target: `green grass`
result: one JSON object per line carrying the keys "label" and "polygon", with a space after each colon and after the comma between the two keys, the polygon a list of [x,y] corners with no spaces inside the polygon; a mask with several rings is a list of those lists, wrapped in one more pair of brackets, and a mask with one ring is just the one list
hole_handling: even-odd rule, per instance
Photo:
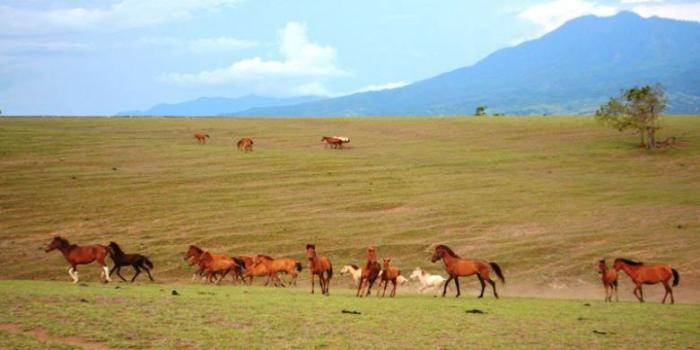
{"label": "green grass", "polygon": [[[470,296],[459,298],[436,298],[404,293],[393,299],[355,298],[349,289],[332,290],[331,296],[311,295],[306,287],[281,289],[257,287],[153,284],[133,285],[90,283],[83,286],[62,282],[2,281],[0,288],[0,324],[18,324],[23,331],[42,329],[57,337],[77,337],[83,341],[102,344],[112,348],[176,348],[181,349],[268,348],[345,348],[435,349],[456,348],[618,348],[623,349],[694,348],[700,341],[700,305],[679,305],[641,304],[633,302],[607,303],[596,301],[511,298],[496,300],[489,298],[478,300]],[[7,348],[53,348],[61,342],[57,339],[49,345],[31,337],[0,331],[0,346]],[[476,308],[486,314],[469,314],[464,311]],[[360,311],[362,315],[342,314],[344,310]],[[176,289],[180,296],[171,296],[171,289]]]}

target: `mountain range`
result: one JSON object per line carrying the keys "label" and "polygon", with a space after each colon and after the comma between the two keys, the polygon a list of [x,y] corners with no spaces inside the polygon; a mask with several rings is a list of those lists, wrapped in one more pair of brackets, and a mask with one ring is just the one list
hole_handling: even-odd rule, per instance
{"label": "mountain range", "polygon": [[[301,97],[302,101],[254,99],[245,104],[235,104],[237,108],[226,107],[206,109],[208,115],[227,113],[234,115],[257,116],[335,116],[472,115],[478,106],[488,106],[487,112],[519,115],[578,114],[590,114],[610,97],[619,94],[620,90],[637,85],[661,83],[666,88],[668,99],[667,113],[700,114],[700,22],[682,21],[654,17],[644,18],[632,12],[621,12],[611,17],[584,16],[572,20],[540,38],[496,51],[473,65],[455,70],[396,89],[359,93],[335,98]],[[205,109],[189,110],[173,104],[169,108],[157,106],[148,111],[155,114],[184,115],[197,114]]]}
{"label": "mountain range", "polygon": [[299,104],[318,100],[322,97],[312,96],[304,96],[285,98],[279,98],[251,95],[236,98],[216,97],[204,97],[180,103],[168,104],[158,104],[144,111],[127,111],[118,113],[118,115],[147,116],[218,116],[233,115],[252,108],[259,107],[274,107]]}

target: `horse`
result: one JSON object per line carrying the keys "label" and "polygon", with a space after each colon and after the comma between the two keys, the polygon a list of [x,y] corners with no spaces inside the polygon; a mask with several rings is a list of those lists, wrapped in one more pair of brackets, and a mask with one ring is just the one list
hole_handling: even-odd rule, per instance
{"label": "horse", "polygon": [[230,257],[218,257],[208,252],[204,252],[200,258],[199,263],[200,267],[204,269],[207,273],[207,279],[210,283],[214,281],[215,274],[221,274],[220,278],[214,283],[219,284],[231,270],[233,270],[237,267],[244,268],[244,263],[240,260]]}
{"label": "horse", "polygon": [[[239,256],[235,257],[232,257],[232,258],[240,260],[243,264],[245,270],[251,269],[255,264],[253,257],[249,256]],[[243,271],[240,269],[236,269],[234,270],[235,274],[235,278],[238,280],[239,279],[243,282],[245,282],[245,277]],[[252,281],[252,275],[251,278],[251,283]]]}
{"label": "horse", "polygon": [[449,277],[444,285],[442,297],[445,296],[450,281],[454,279],[457,291],[456,297],[460,297],[461,293],[458,277],[476,275],[481,285],[481,292],[478,298],[483,298],[483,294],[485,289],[485,280],[492,286],[495,298],[499,299],[496,289],[496,283],[489,277],[492,269],[501,281],[502,283],[506,283],[500,267],[496,262],[488,262],[480,260],[472,260],[464,259],[455,254],[449,247],[443,244],[436,246],[434,254],[430,260],[434,263],[438,260],[442,259],[444,263],[445,269]]}
{"label": "horse", "polygon": [[211,138],[209,134],[201,133],[195,133],[194,136],[194,138],[198,140],[196,141],[200,144],[205,144],[207,138]]}
{"label": "horse", "polygon": [[109,270],[105,262],[106,256],[110,253],[110,249],[103,245],[95,245],[79,246],[71,243],[66,239],[56,235],[45,250],[46,253],[58,249],[64,256],[70,266],[68,272],[73,280],[73,283],[77,283],[79,280],[77,268],[78,265],[89,264],[96,260],[102,269],[100,275],[104,278],[103,282],[107,283],[111,281],[109,274]]}
{"label": "horse", "polygon": [[243,276],[245,282],[245,278],[249,278],[248,284],[252,286],[253,277],[257,277],[268,276],[268,283],[271,275],[275,288],[281,284],[283,286],[282,282],[276,274],[272,274],[270,270],[267,265],[261,262],[255,262],[251,267],[246,268],[245,272]]}
{"label": "horse", "polygon": [[333,273],[332,265],[329,259],[324,256],[318,256],[315,249],[315,244],[307,244],[306,247],[307,255],[309,262],[309,268],[311,275],[311,285],[312,283],[311,293],[314,294],[314,276],[319,275],[319,281],[322,290],[322,294],[329,295],[329,286]]}
{"label": "horse", "polygon": [[338,138],[326,136],[322,136],[321,142],[325,142],[324,148],[326,148],[329,146],[334,149],[338,148],[342,148],[344,142]]}
{"label": "horse", "polygon": [[383,298],[385,295],[386,289],[388,285],[388,282],[392,282],[393,288],[390,294],[390,297],[394,297],[396,292],[397,286],[397,279],[401,273],[400,269],[390,265],[391,258],[383,258],[383,266],[381,280],[378,287],[377,292],[377,296],[379,296],[379,291],[383,281],[384,285],[382,296]]}
{"label": "horse", "polygon": [[410,281],[401,275],[400,274],[397,278],[397,284],[401,286],[406,284]]}
{"label": "horse", "polygon": [[340,274],[343,275],[348,274],[352,277],[355,284],[356,285],[358,285],[361,277],[362,272],[361,268],[354,264],[349,264],[351,265],[346,265],[341,269]]}
{"label": "horse", "polygon": [[298,276],[298,272],[302,271],[302,264],[292,259],[283,258],[281,259],[274,259],[270,256],[259,254],[256,258],[256,262],[260,262],[266,264],[270,271],[270,275],[265,285],[267,285],[274,274],[278,279],[280,278],[276,275],[280,272],[291,275],[292,279],[289,284],[296,286],[296,280]]}
{"label": "horse", "polygon": [[113,267],[109,272],[109,277],[116,271],[118,277],[125,281],[127,280],[120,274],[121,267],[131,265],[135,272],[135,273],[130,282],[133,283],[137,276],[141,273],[141,269],[144,269],[147,273],[150,280],[154,282],[154,280],[149,270],[154,267],[151,261],[146,256],[139,254],[125,254],[118,244],[112,241],[108,246],[110,249],[110,256],[114,263]]}
{"label": "horse", "polygon": [[416,267],[410,276],[410,280],[418,280],[420,285],[419,292],[423,292],[427,289],[434,289],[439,292],[439,288],[444,286],[446,280],[443,276],[437,275],[432,275],[418,267]]}
{"label": "horse", "polygon": [[237,146],[240,152],[241,151],[245,151],[243,152],[253,151],[253,140],[249,138],[242,138],[237,142]]}
{"label": "horse", "polygon": [[613,290],[617,301],[619,301],[618,294],[618,275],[617,270],[613,269],[609,269],[604,259],[598,261],[599,263],[598,267],[601,275],[601,279],[604,286],[606,295],[605,302],[612,301]]}
{"label": "horse", "polygon": [[670,293],[671,299],[671,304],[674,304],[674,300],[673,291],[668,282],[673,276],[673,287],[677,286],[679,282],[679,273],[669,265],[659,264],[647,265],[641,262],[637,262],[627,259],[619,258],[614,261],[614,269],[617,271],[623,270],[635,284],[634,294],[640,302],[644,302],[642,290],[642,284],[653,284],[662,283],[665,289],[665,293],[661,303],[665,303],[667,297]]}
{"label": "horse", "polygon": [[[186,253],[185,252],[184,260],[188,261],[189,266],[198,265],[199,269],[194,273],[192,277],[192,282],[198,277],[204,277],[205,270],[205,266],[202,264],[201,259],[205,251],[195,245],[190,245]],[[235,259],[226,255],[213,254],[211,253],[213,259],[222,260],[228,260],[235,261]],[[234,268],[234,272],[238,274],[240,273],[239,269],[241,264],[237,264]],[[234,275],[234,281],[236,278]]]}
{"label": "horse", "polygon": [[[373,284],[381,273],[381,267],[376,260],[376,251],[374,247],[367,247],[367,262],[363,268],[356,296],[361,297],[370,295],[371,288]],[[363,291],[366,284],[367,290],[365,295]]]}

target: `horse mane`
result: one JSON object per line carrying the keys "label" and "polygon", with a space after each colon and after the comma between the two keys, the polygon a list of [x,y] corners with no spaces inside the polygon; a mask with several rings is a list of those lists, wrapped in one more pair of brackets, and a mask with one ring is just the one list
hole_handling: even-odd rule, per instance
{"label": "horse mane", "polygon": [[444,251],[452,257],[457,258],[459,258],[459,256],[451,250],[448,246],[440,244],[441,245],[436,246],[436,249],[442,248]]}
{"label": "horse mane", "polygon": [[109,243],[109,247],[113,250],[116,255],[123,255],[125,254],[118,244],[115,242],[112,241]]}
{"label": "horse mane", "polygon": [[196,250],[199,254],[202,254],[204,251],[200,248],[195,245],[190,245],[190,247],[188,248]]}
{"label": "horse mane", "polygon": [[640,266],[645,264],[642,262],[638,262],[623,258],[619,258],[615,260],[617,261],[621,261],[625,263],[626,264],[634,266]]}
{"label": "horse mane", "polygon": [[350,264],[350,266],[356,270],[359,269],[359,266],[355,264]]}
{"label": "horse mane", "polygon": [[263,258],[269,260],[275,260],[275,259],[268,255],[260,254],[258,254],[257,257]]}
{"label": "horse mane", "polygon": [[315,250],[315,244],[307,244],[306,247],[307,250],[310,249],[310,248]]}

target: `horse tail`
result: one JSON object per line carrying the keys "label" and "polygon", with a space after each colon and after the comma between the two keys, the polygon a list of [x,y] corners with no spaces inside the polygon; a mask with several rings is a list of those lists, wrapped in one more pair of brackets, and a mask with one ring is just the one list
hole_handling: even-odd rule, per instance
{"label": "horse tail", "polygon": [[237,257],[231,257],[233,260],[241,270],[246,270],[245,262],[244,260]]}
{"label": "horse tail", "polygon": [[144,255],[143,259],[144,257],[144,261],[145,265],[150,269],[153,269],[154,267],[153,263],[146,257]]}
{"label": "horse tail", "polygon": [[332,278],[333,274],[333,270],[332,265],[329,261],[328,277],[328,279]]}
{"label": "horse tail", "polygon": [[679,278],[679,274],[676,269],[672,269],[673,279],[673,285],[674,287],[678,285],[680,277]]}
{"label": "horse tail", "polygon": [[501,281],[501,282],[505,284],[505,280],[500,267],[497,263],[493,262],[489,262],[490,265],[498,277]]}
{"label": "horse tail", "polygon": [[303,267],[301,263],[300,262],[296,262],[295,265],[296,270],[299,272],[301,272]]}

